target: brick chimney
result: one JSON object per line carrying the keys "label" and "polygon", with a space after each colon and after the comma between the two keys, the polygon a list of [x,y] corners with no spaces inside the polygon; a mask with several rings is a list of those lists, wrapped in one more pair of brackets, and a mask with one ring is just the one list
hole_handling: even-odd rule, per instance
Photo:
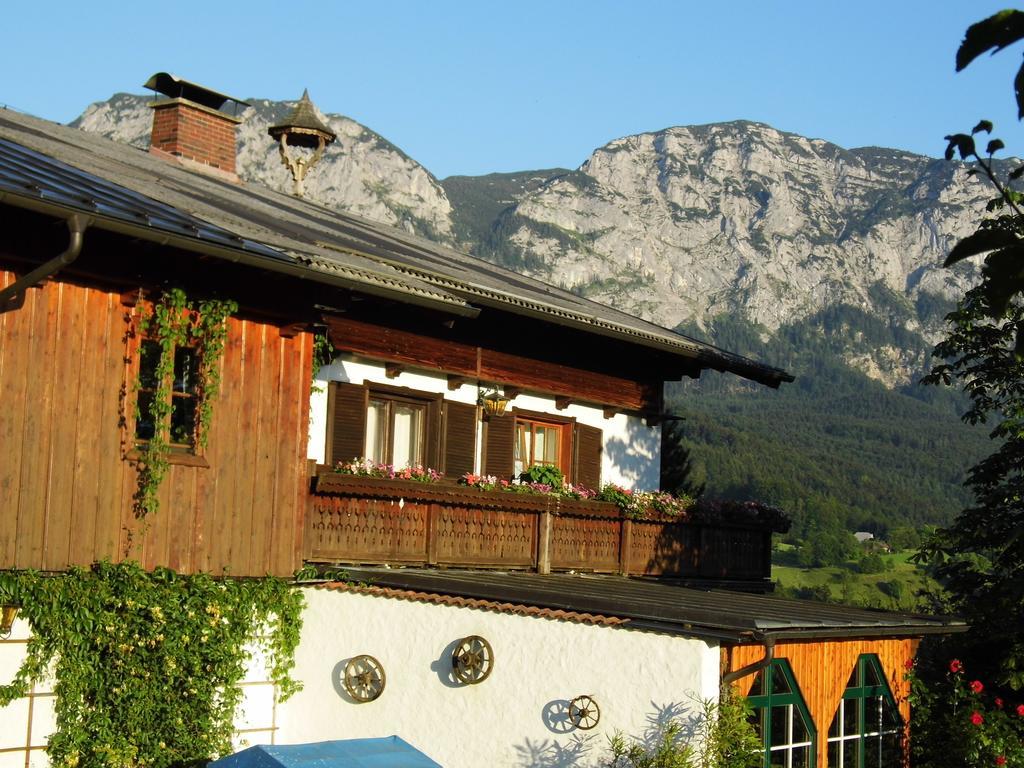
{"label": "brick chimney", "polygon": [[247,103],[162,72],[152,76],[143,86],[167,97],[152,102],[153,116],[150,152],[157,155],[170,156],[188,167],[236,181],[236,127],[243,120],[222,110],[227,102],[232,102],[235,110],[249,106]]}

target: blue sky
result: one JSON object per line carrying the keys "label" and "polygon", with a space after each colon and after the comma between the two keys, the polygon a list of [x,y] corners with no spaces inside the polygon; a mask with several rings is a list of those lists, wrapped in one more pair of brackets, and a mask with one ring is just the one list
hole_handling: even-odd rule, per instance
{"label": "blue sky", "polygon": [[882,145],[940,156],[945,133],[969,129],[981,117],[992,119],[1011,151],[1024,152],[1013,103],[1012,82],[1024,45],[978,62],[954,75],[953,56],[967,26],[1005,6],[1005,0],[916,0],[675,2],[586,0],[494,2],[383,0],[293,2],[43,2],[7,4],[2,16],[0,103],[55,121],[69,122],[89,104],[120,91],[142,93],[141,84],[155,71],[167,71],[241,98],[295,99],[306,86],[323,111],[344,113],[382,134],[438,176],[580,165],[595,148],[621,136],[678,125],[748,119],[848,147]]}

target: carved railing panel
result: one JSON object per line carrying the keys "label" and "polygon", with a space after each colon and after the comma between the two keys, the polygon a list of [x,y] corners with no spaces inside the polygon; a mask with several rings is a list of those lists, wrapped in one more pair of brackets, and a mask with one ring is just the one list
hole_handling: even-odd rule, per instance
{"label": "carved railing panel", "polygon": [[428,504],[395,500],[373,499],[354,497],[316,496],[313,502],[307,541],[307,552],[314,560],[344,560],[348,562],[424,562],[427,554]]}
{"label": "carved railing panel", "polygon": [[538,512],[512,510],[500,511],[438,504],[435,508],[432,528],[433,562],[441,564],[497,565],[528,568],[535,565]]}
{"label": "carved railing panel", "polygon": [[694,576],[699,574],[700,544],[701,527],[661,521],[638,521],[632,522],[629,553],[629,572],[634,574],[653,575]]}
{"label": "carved railing panel", "polygon": [[620,516],[597,516],[559,515],[552,518],[550,553],[552,569],[574,569],[604,572],[618,572],[620,568],[620,546],[622,535],[622,520]]}

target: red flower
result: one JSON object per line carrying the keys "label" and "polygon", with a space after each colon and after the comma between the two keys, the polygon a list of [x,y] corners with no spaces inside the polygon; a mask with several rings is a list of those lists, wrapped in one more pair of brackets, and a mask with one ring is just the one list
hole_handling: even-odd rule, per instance
{"label": "red flower", "polygon": [[971,723],[976,726],[982,726],[984,719],[981,713],[975,710],[970,717]]}
{"label": "red flower", "polygon": [[978,694],[982,692],[984,688],[983,684],[979,680],[975,680],[970,683],[970,688],[973,693]]}
{"label": "red flower", "polygon": [[914,660],[912,658],[908,658],[904,663],[905,669],[909,671],[913,668],[914,664]]}
{"label": "red flower", "polygon": [[1001,698],[997,697],[993,700],[995,705],[998,709],[1002,709],[1004,705],[1004,701]]}
{"label": "red flower", "polygon": [[1024,704],[1022,704],[1017,706],[1016,711],[1018,715],[1024,717]]}
{"label": "red flower", "polygon": [[1004,755],[1000,755],[995,758],[995,766],[1004,766],[1006,763],[1006,759]]}
{"label": "red flower", "polygon": [[960,673],[963,668],[961,661],[957,659],[952,659],[949,665],[950,672],[955,673]]}

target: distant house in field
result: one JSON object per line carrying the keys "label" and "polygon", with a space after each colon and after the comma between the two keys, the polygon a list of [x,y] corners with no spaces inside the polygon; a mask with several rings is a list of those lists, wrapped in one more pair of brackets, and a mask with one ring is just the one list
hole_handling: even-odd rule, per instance
{"label": "distant house in field", "polygon": [[[154,150],[149,153],[15,112],[0,111],[0,548],[0,568],[62,569],[106,559],[220,574],[289,576],[303,564],[346,564],[354,581],[307,588],[307,612],[296,668],[306,690],[277,706],[267,687],[247,689],[244,738],[278,744],[398,734],[447,766],[590,765],[616,729],[635,735],[733,684],[750,696],[766,746],[765,765],[825,766],[864,749],[897,756],[910,716],[903,673],[923,635],[963,629],[956,621],[779,599],[770,595],[770,536],[784,524],[771,509],[757,504],[708,506],[679,519],[653,514],[635,520],[611,503],[485,490],[453,482],[467,473],[509,480],[532,466],[555,467],[573,484],[658,488],[664,383],[715,368],[776,388],[791,375],[397,230],[238,180],[234,173],[234,118],[220,110],[230,98],[165,74],[151,80],[167,97],[154,102]],[[172,287],[192,297],[234,300],[205,444],[196,439],[204,393],[193,385],[203,350],[178,344],[167,405],[169,472],[145,526],[135,513],[139,457],[157,428],[146,416],[148,403],[164,390],[153,379],[155,349],[139,319]],[[30,755],[45,744],[48,692],[35,692],[32,705],[0,708],[0,754]],[[446,474],[440,484],[336,473],[333,468],[359,457],[401,468],[421,464]],[[28,628],[20,625],[8,645],[0,645],[0,684],[12,673]]]}

